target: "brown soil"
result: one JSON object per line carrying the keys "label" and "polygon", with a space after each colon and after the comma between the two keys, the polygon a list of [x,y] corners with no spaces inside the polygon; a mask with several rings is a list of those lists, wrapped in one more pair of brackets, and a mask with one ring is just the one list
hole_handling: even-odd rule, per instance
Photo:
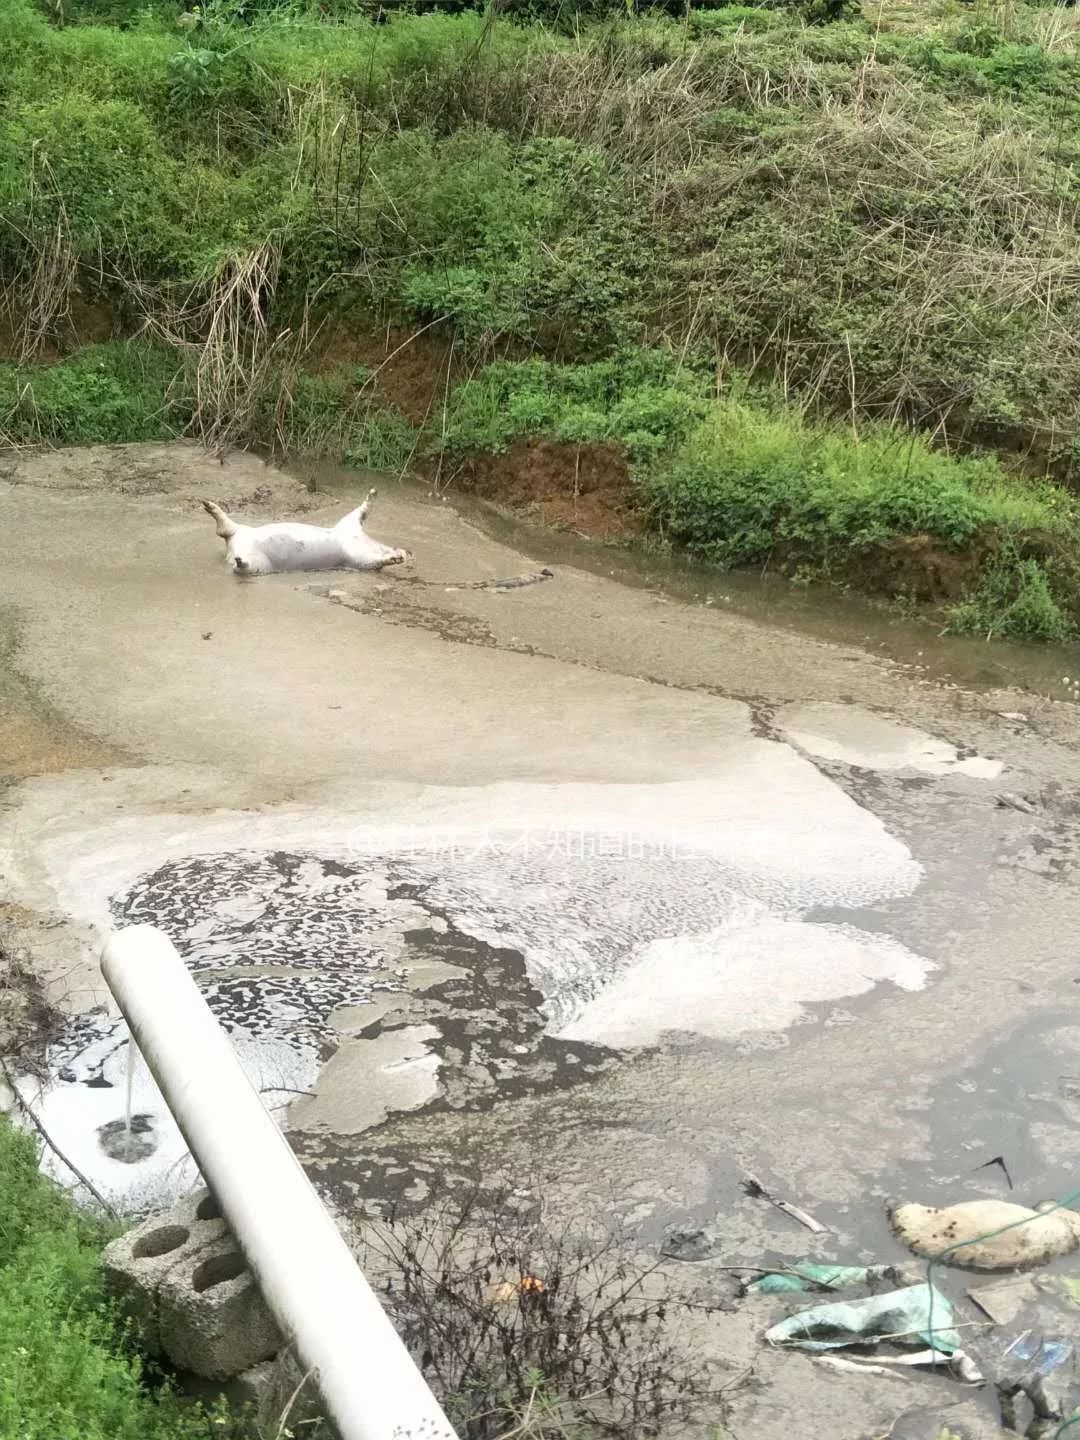
{"label": "brown soil", "polygon": [[[448,466],[446,460],[432,467],[428,478],[441,487],[456,487],[539,523],[606,540],[627,537],[641,528],[633,507],[627,463],[617,444],[567,444],[544,439],[526,439],[515,442],[505,454],[477,455]],[[422,424],[440,413],[449,387],[468,377],[467,361],[438,328],[418,332],[392,327],[377,327],[370,316],[360,314],[330,321],[315,344],[314,369],[325,369],[342,364],[363,365],[373,371],[374,400],[396,406],[413,424]]]}
{"label": "brown soil", "polygon": [[448,388],[467,375],[467,367],[451,341],[435,329],[419,332],[387,326],[378,327],[370,316],[347,316],[331,320],[315,340],[311,364],[314,370],[324,370],[343,364],[362,365],[373,372],[374,399],[395,406],[410,422],[420,425],[443,406]]}
{"label": "brown soil", "polygon": [[[77,292],[72,295],[67,316],[57,324],[57,334],[44,343],[35,359],[40,362],[52,362],[70,354],[81,346],[100,343],[109,339],[116,333],[117,323],[115,314],[105,302],[88,299]],[[20,338],[17,332],[17,318],[6,311],[0,311],[0,362],[19,361]]]}
{"label": "brown soil", "polygon": [[[518,440],[504,454],[471,456],[452,474],[452,483],[468,492],[495,502],[544,525],[572,530],[588,537],[606,540],[623,538],[640,531],[640,520],[634,509],[632,489],[625,455],[616,443],[575,444],[535,438]],[[442,483],[450,479],[444,465]]]}
{"label": "brown soil", "polygon": [[945,549],[928,533],[909,536],[899,536],[851,558],[846,568],[855,582],[864,590],[933,603],[959,600],[976,581],[984,563],[993,546],[991,538],[976,538],[969,549],[959,553]]}

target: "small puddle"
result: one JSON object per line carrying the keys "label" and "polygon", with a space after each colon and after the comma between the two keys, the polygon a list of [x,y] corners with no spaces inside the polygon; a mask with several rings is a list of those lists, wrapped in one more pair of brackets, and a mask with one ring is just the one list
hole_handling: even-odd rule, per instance
{"label": "small puddle", "polygon": [[1003,762],[970,752],[962,753],[957,747],[918,729],[854,706],[828,702],[812,702],[787,706],[777,715],[775,724],[792,744],[817,758],[876,772],[908,771],[930,776],[963,775],[982,780],[995,779],[1003,770]]}

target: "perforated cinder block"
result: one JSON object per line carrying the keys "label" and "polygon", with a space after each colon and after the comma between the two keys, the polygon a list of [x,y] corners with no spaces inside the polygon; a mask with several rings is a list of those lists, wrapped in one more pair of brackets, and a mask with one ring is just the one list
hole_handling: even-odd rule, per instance
{"label": "perforated cinder block", "polygon": [[107,1287],[135,1324],[142,1345],[150,1353],[161,1354],[160,1319],[160,1290],[163,1280],[178,1266],[188,1266],[195,1258],[229,1233],[217,1205],[208,1190],[201,1190],[181,1200],[166,1213],[149,1218],[108,1245],[103,1256]]}
{"label": "perforated cinder block", "polygon": [[233,1377],[277,1353],[282,1344],[280,1333],[243,1255],[231,1234],[226,1234],[206,1248],[186,1256],[163,1277],[158,1289],[160,1347],[171,1362],[180,1368],[214,1380]]}

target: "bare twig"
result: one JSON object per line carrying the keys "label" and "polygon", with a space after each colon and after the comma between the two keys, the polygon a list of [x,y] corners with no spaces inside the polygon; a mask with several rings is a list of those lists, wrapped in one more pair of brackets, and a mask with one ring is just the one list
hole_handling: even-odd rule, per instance
{"label": "bare twig", "polygon": [[69,1159],[52,1138],[16,1085],[5,1060],[0,1056],[0,1069],[21,1110],[46,1145],[88,1191],[110,1218],[117,1219],[118,1215],[115,1209],[81,1170]]}
{"label": "bare twig", "polygon": [[280,1416],[275,1440],[282,1440],[285,1435],[289,1417],[304,1387],[316,1372],[315,1367],[311,1367],[304,1373],[292,1392]]}

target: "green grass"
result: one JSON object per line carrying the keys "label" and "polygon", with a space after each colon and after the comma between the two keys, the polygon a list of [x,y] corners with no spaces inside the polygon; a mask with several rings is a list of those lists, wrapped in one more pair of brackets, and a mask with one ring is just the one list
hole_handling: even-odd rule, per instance
{"label": "green grass", "polygon": [[1011,531],[1057,524],[1053,508],[1036,492],[1009,486],[991,459],[956,459],[935,451],[917,437],[898,429],[870,428],[856,440],[849,432],[808,424],[783,407],[764,408],[737,397],[721,400],[671,457],[648,477],[645,488],[652,513],[665,532],[699,555],[722,565],[757,564],[779,545],[808,553],[823,568],[855,551],[901,536],[925,534],[946,549],[961,550],[986,529]]}
{"label": "green grass", "polygon": [[[177,438],[194,422],[193,388],[182,355],[169,347],[117,341],[83,347],[70,357],[48,365],[0,365],[0,445],[38,445],[112,444]],[[272,371],[266,379],[245,438],[254,444],[292,454],[331,454],[363,469],[403,471],[415,452],[419,439],[417,431],[397,410],[372,404],[364,368],[344,366],[322,374]]]}
{"label": "green grass", "polygon": [[707,387],[698,373],[676,362],[664,352],[633,349],[616,353],[610,360],[577,365],[557,364],[540,360],[494,363],[454,390],[449,404],[443,441],[446,450],[497,452],[521,435],[545,435],[564,442],[620,441],[633,461],[646,461],[673,445],[708,409]]}
{"label": "green grass", "polygon": [[1044,561],[1023,555],[1015,539],[1009,537],[984,569],[982,576],[963,601],[949,611],[949,628],[953,633],[975,635],[988,640],[998,637],[1036,641],[1066,642],[1080,637],[1080,608],[1077,603],[1077,578],[1075,561]]}
{"label": "green grass", "polygon": [[949,611],[950,628],[971,633],[1060,641],[1080,633],[1080,578],[1064,558],[1080,547],[1080,508],[1067,493],[1051,485],[1026,484],[1007,477],[993,457],[952,458],[902,428],[867,424],[858,435],[833,424],[813,423],[767,392],[736,384],[717,400],[700,374],[661,351],[630,351],[605,362],[572,366],[536,361],[495,363],[452,393],[442,445],[448,452],[500,452],[519,436],[541,436],[572,442],[618,441],[628,453],[638,501],[649,527],[700,558],[724,568],[762,564],[842,580],[895,542],[920,537],[943,552],[985,556],[970,595]]}
{"label": "green grass", "polygon": [[0,1224],[0,1434],[13,1440],[209,1440],[213,1437],[239,1437],[241,1430],[223,1409],[209,1414],[178,1399],[165,1387],[148,1384],[146,1373],[104,1293],[100,1255],[107,1233],[102,1226],[76,1211],[66,1198],[39,1174],[33,1143],[0,1115],[0,1191],[5,1199]]}
{"label": "green grass", "polygon": [[177,359],[169,351],[140,344],[114,342],[84,347],[69,359],[46,366],[0,365],[0,436],[15,444],[47,443],[57,445],[112,443],[167,439],[179,434],[190,415],[190,409],[169,397],[178,371]]}
{"label": "green grass", "polygon": [[983,557],[969,595],[946,612],[952,630],[1030,640],[1064,641],[1080,634],[1080,591],[1075,570],[1026,552],[1052,536],[1056,549],[1070,553],[1080,541],[1080,516],[1070,498],[1053,487],[1023,485],[1006,478],[993,458],[953,458],[934,450],[921,438],[895,428],[871,427],[857,438],[840,430],[811,424],[781,406],[763,407],[733,397],[722,401],[667,462],[654,469],[643,481],[649,513],[662,532],[702,558],[723,566],[772,564],[829,578],[874,575],[876,555],[885,556],[898,541],[915,540],[943,552]]}
{"label": "green grass", "polygon": [[693,8],[683,20],[580,5],[616,17],[571,33],[475,14],[398,14],[380,26],[357,21],[363,7],[335,6],[336,24],[302,5],[211,3],[195,27],[177,28],[174,4],[122,14],[121,0],[68,0],[67,20],[115,22],[50,25],[51,3],[9,0],[0,22],[0,275],[26,276],[56,238],[114,298],[138,282],[141,305],[176,306],[233,258],[270,245],[282,260],[268,299],[272,323],[290,325],[300,305],[361,301],[405,321],[443,320],[465,346],[483,352],[510,338],[556,358],[594,358],[658,334],[705,343],[776,372],[800,396],[986,443],[1028,444],[1063,476],[1076,472],[1080,413],[1080,303],[1070,277],[1080,243],[1074,202],[1080,190],[1080,21],[1059,7],[929,4],[807,27],[800,6]]}
{"label": "green grass", "polygon": [[[594,358],[656,335],[708,344],[778,374],[797,396],[982,442],[1029,446],[1064,478],[1076,473],[1080,422],[1080,302],[1070,278],[1080,244],[1075,202],[1080,189],[1080,20],[1060,7],[929,4],[807,27],[797,7],[692,9],[686,19],[628,15],[569,34],[474,13],[397,15],[384,25],[321,20],[303,6],[211,4],[195,28],[178,29],[173,6],[137,12],[130,28],[83,23],[57,28],[31,0],[10,0],[0,21],[0,276],[25,277],[56,238],[115,300],[138,282],[141,305],[175,307],[235,257],[269,245],[282,259],[268,300],[271,323],[292,324],[298,306],[360,301],[406,322],[445,321],[465,347],[484,353],[510,338],[555,358]],[[119,19],[113,0],[88,0],[67,19]]]}
{"label": "green grass", "polygon": [[[818,568],[840,574],[845,554],[921,532],[952,548],[1042,530],[1072,538],[1067,502],[983,462],[948,458],[994,448],[1025,457],[1028,472],[1080,487],[1080,12],[1059,6],[930,0],[858,11],[820,2],[658,8],[537,0],[508,14],[395,12],[373,25],[361,0],[213,0],[178,25],[181,0],[6,0],[0,25],[0,307],[45,318],[38,340],[59,344],[73,288],[111,307],[119,333],[171,333],[183,351],[99,347],[46,370],[0,367],[0,433],[19,443],[156,438],[178,431],[348,455],[358,464],[399,468],[417,448],[417,434],[400,415],[375,410],[362,376],[307,376],[300,341],[259,368],[258,338],[307,334],[309,322],[355,310],[448,339],[476,377],[454,395],[438,443],[453,451],[502,449],[517,434],[618,441],[634,464],[646,510],[668,535],[721,563],[759,563],[764,553],[802,550]],[[1013,632],[1054,633],[1039,586],[1060,609],[1077,584],[1066,558],[1023,541],[954,620],[989,633],[999,611]],[[759,397],[710,401],[713,364],[751,374]],[[221,347],[191,375],[214,315]],[[258,294],[228,288],[232,277],[257,274]],[[790,408],[759,398],[781,389]]]}

